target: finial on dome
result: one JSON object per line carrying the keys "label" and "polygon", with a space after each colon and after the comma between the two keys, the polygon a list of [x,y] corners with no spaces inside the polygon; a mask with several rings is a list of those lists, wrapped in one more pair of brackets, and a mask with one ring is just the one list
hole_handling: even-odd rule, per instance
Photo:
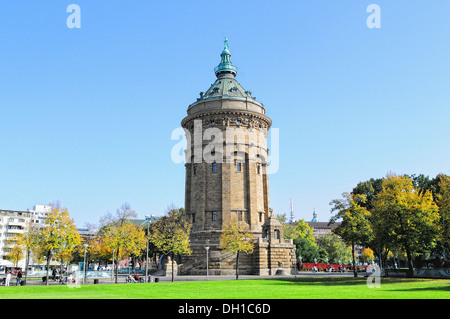
{"label": "finial on dome", "polygon": [[228,39],[224,36],[224,48],[221,54],[221,61],[219,65],[215,68],[215,73],[218,78],[224,75],[230,74],[234,76],[237,74],[237,69],[232,63],[230,58],[231,56],[229,49]]}

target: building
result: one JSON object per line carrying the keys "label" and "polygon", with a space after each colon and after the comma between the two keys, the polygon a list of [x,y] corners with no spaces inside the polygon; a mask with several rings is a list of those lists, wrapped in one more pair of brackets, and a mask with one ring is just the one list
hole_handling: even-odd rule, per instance
{"label": "building", "polygon": [[204,274],[206,266],[206,246],[210,247],[209,254],[209,273],[218,275],[234,273],[234,256],[220,251],[220,237],[223,229],[228,223],[243,222],[253,234],[257,242],[253,255],[240,257],[241,274],[272,274],[292,269],[295,259],[292,241],[285,241],[280,233],[282,227],[270,210],[269,196],[267,135],[272,123],[266,112],[264,105],[257,101],[250,91],[246,90],[236,81],[237,69],[232,63],[227,39],[219,63],[215,70],[216,80],[206,92],[200,92],[200,97],[188,107],[186,116],[180,124],[185,130],[188,143],[186,151],[185,210],[193,225],[190,239],[192,255],[182,257],[181,273],[190,274]]}
{"label": "building", "polygon": [[321,237],[329,233],[331,233],[332,229],[341,224],[338,222],[334,223],[330,225],[329,224],[328,222],[320,222],[318,218],[318,215],[314,209],[313,213],[313,217],[311,221],[306,223],[313,229],[313,235],[316,239],[317,238]]}
{"label": "building", "polygon": [[[0,210],[0,266],[5,267],[12,267],[16,266],[13,263],[6,259],[6,257],[12,250],[12,246],[14,243],[14,237],[18,234],[22,234],[27,231],[27,228],[31,221],[31,217],[29,212],[12,210]],[[25,264],[25,260],[23,259],[18,263],[17,267],[24,268]]]}
{"label": "building", "polygon": [[45,224],[45,220],[47,217],[50,212],[51,214],[52,207],[49,205],[35,205],[33,209],[34,210],[27,210],[30,214],[31,219],[31,223],[35,224],[39,226],[43,226]]}

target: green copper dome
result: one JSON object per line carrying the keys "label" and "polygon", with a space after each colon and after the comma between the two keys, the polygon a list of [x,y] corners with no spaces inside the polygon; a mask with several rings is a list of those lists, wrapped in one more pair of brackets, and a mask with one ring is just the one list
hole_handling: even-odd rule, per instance
{"label": "green copper dome", "polygon": [[[228,41],[225,37],[225,43],[224,48],[221,54],[221,60],[219,65],[214,69],[217,80],[205,91],[200,93],[200,97],[188,107],[188,114],[193,114],[199,112],[203,112],[208,109],[214,109],[223,108],[245,110],[264,114],[265,110],[263,104],[257,102],[251,91],[245,90],[235,78],[237,72],[237,68],[232,63],[230,59],[231,55],[228,46]],[[219,101],[220,104],[211,104]]]}

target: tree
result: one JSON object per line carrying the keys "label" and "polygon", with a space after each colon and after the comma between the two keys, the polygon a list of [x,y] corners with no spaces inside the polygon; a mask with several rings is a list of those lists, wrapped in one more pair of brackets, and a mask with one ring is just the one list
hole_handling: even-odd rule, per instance
{"label": "tree", "polygon": [[362,253],[361,256],[362,260],[365,262],[369,263],[373,261],[374,260],[374,256],[373,251],[369,248],[365,248]]}
{"label": "tree", "polygon": [[5,255],[5,259],[9,261],[14,264],[16,268],[19,262],[19,261],[23,259],[24,257],[24,247],[22,239],[20,239],[24,236],[21,234],[16,234],[14,237],[10,238],[6,241],[6,246],[7,246],[9,250],[8,254]]}
{"label": "tree", "polygon": [[300,237],[296,237],[298,238],[293,239],[293,243],[296,247],[296,254],[297,260],[300,256],[302,257],[302,261],[305,262],[309,263],[314,262],[314,259],[318,259],[319,257],[319,250],[317,246],[314,241],[310,241],[309,239]]}
{"label": "tree", "polygon": [[27,281],[28,271],[28,267],[31,253],[32,254],[37,249],[38,241],[38,235],[39,231],[38,226],[37,228],[35,224],[30,224],[25,231],[19,238],[20,244],[23,246],[26,253],[25,272],[25,285]]}
{"label": "tree", "polygon": [[318,246],[326,251],[330,263],[338,263],[340,259],[341,261],[348,260],[351,255],[351,251],[350,247],[346,244],[344,242],[339,236],[333,233],[329,233],[321,237],[316,240]]}
{"label": "tree", "polygon": [[440,222],[439,221],[440,228],[440,232],[439,245],[441,246],[441,250],[444,254],[448,254],[450,247],[450,176],[442,174],[438,175],[439,181],[439,193],[436,194],[436,202],[439,208]]}
{"label": "tree", "polygon": [[408,261],[408,276],[413,277],[413,253],[417,253],[435,246],[439,231],[439,227],[438,223],[439,219],[438,206],[434,203],[431,191],[428,190],[421,192],[414,188],[412,181],[408,176],[398,176],[394,174],[390,174],[383,180],[383,189],[378,195],[374,205],[373,215],[373,219],[378,221],[378,227],[383,229],[383,233],[390,242],[393,247],[400,247],[406,252]]}
{"label": "tree", "polygon": [[187,220],[183,209],[171,209],[166,216],[160,218],[151,226],[149,240],[156,246],[158,250],[165,254],[171,253],[172,258],[172,283],[174,280],[174,256],[180,254],[191,254],[189,239],[190,230],[192,225]]}
{"label": "tree", "polygon": [[383,179],[381,178],[377,179],[371,178],[370,180],[358,183],[356,187],[353,188],[351,194],[355,195],[359,194],[360,195],[364,195],[367,201],[358,203],[365,208],[370,211],[373,209],[373,205],[377,195],[382,189],[382,185]]}
{"label": "tree", "polygon": [[226,251],[231,253],[236,254],[236,280],[238,280],[239,272],[239,256],[240,252],[247,254],[252,254],[254,247],[254,239],[252,234],[249,230],[247,225],[242,222],[233,222],[226,225],[223,230],[220,240],[220,248]]}
{"label": "tree", "polygon": [[81,238],[77,230],[74,220],[70,218],[67,208],[61,207],[59,203],[52,204],[52,209],[46,218],[44,226],[40,228],[36,235],[35,239],[41,256],[45,257],[47,266],[46,277],[46,285],[48,285],[49,264],[53,255],[55,255],[70,251],[81,242]]}
{"label": "tree", "polygon": [[330,219],[330,224],[334,223],[338,220],[342,220],[341,224],[336,227],[332,231],[343,239],[346,243],[351,244],[354,274],[354,277],[357,277],[355,254],[355,245],[367,245],[372,235],[372,228],[369,219],[370,213],[368,209],[363,206],[366,202],[366,198],[365,195],[343,193],[344,198],[340,200],[333,200],[330,204],[333,206],[331,211],[337,214]]}
{"label": "tree", "polygon": [[[117,210],[115,215],[107,214],[102,218],[100,222],[102,226],[100,233],[104,244],[110,253],[114,249],[115,251],[115,256],[118,261],[128,255],[136,254],[145,247],[146,243],[145,233],[142,227],[131,223],[129,219],[138,217],[136,213],[128,203],[124,203],[121,208]],[[118,277],[118,266],[115,272],[115,283],[117,283]]]}

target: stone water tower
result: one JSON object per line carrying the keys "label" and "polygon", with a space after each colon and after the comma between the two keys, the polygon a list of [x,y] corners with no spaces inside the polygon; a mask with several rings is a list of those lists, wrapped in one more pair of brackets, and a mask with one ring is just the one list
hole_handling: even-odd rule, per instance
{"label": "stone water tower", "polygon": [[280,268],[280,262],[268,260],[277,255],[283,260],[281,268],[291,269],[295,260],[292,242],[277,238],[278,253],[271,253],[270,234],[264,225],[270,220],[272,228],[274,217],[271,213],[269,204],[268,161],[267,134],[272,123],[266,112],[265,107],[254,98],[251,92],[246,90],[236,81],[237,69],[232,63],[227,39],[219,63],[215,69],[216,81],[204,92],[200,92],[199,98],[187,108],[187,116],[180,122],[186,133],[187,141],[186,160],[185,211],[192,224],[190,240],[192,255],[182,257],[180,270],[181,274],[204,274],[206,269],[206,251],[205,247],[209,247],[209,275],[234,274],[235,256],[221,251],[219,247],[222,230],[228,223],[243,222],[253,234],[257,242],[253,254],[247,256],[241,253],[239,268],[241,274],[268,274],[276,272],[272,267]]}

